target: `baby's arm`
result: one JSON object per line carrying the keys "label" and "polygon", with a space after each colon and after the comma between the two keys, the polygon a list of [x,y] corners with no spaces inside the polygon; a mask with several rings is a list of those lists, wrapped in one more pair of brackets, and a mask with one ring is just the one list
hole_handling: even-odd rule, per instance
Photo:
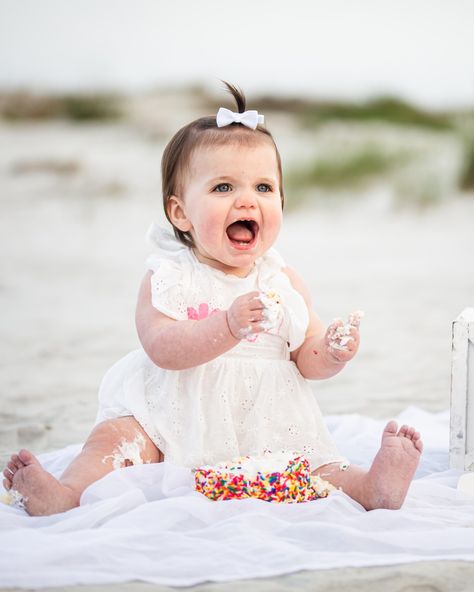
{"label": "baby's arm", "polygon": [[149,358],[158,366],[165,369],[178,370],[190,368],[210,361],[233,348],[247,332],[258,332],[262,331],[259,325],[262,319],[263,306],[259,300],[252,297],[252,293],[238,297],[227,311],[218,311],[201,320],[174,320],[154,308],[152,304],[151,281],[152,272],[148,272],[144,278],[139,291],[136,313],[136,326],[140,341]]}
{"label": "baby's arm", "polygon": [[345,365],[357,352],[359,341],[359,334],[357,328],[351,329],[352,340],[347,345],[347,349],[343,351],[334,350],[330,345],[328,337],[330,331],[326,329],[319,318],[313,310],[309,291],[299,276],[289,268],[284,268],[285,272],[288,276],[292,285],[302,296],[307,306],[309,315],[309,323],[304,342],[298,349],[291,352],[291,360],[295,362],[299,370],[304,377],[310,379],[319,379],[331,377],[341,371]]}

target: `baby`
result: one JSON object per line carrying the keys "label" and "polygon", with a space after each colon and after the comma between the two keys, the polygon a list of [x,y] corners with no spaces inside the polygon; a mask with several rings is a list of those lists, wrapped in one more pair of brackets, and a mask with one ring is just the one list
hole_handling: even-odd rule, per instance
{"label": "baby", "polygon": [[237,104],[237,113],[221,108],[217,115],[199,118],[179,130],[166,147],[162,161],[163,207],[175,234],[153,226],[149,235],[157,250],[149,257],[136,308],[136,327],[143,347],[116,363],[104,377],[99,394],[100,403],[96,423],[81,452],[58,480],[43,469],[35,456],[25,449],[13,455],[4,472],[4,485],[31,516],[63,512],[78,505],[84,489],[114,469],[138,463],[156,463],[164,460],[191,468],[213,464],[241,456],[288,450],[298,451],[309,460],[314,475],[319,475],[368,509],[378,508],[396,509],[401,507],[423,451],[419,432],[390,420],[383,432],[380,447],[369,470],[354,466],[341,455],[328,431],[308,380],[328,378],[338,373],[356,355],[359,345],[360,313],[353,313],[346,325],[339,319],[326,329],[312,307],[309,291],[297,273],[290,268],[272,247],[280,232],[284,199],[280,156],[273,138],[257,111],[246,111],[245,96],[232,85],[227,85]]}

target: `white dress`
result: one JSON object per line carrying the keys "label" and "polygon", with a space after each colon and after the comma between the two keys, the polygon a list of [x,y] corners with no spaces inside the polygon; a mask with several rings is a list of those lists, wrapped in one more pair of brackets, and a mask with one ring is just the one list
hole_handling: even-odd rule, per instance
{"label": "white dress", "polygon": [[326,427],[312,389],[290,358],[290,353],[303,343],[308,322],[308,311],[303,298],[291,285],[287,275],[282,270],[286,264],[273,248],[256,262],[250,274],[244,278],[225,273],[198,261],[192,250],[183,245],[170,233],[154,226],[149,235],[159,250],[148,258],[147,267],[154,272],[151,281],[153,306],[174,320],[203,319],[215,310],[226,310],[238,296],[254,290],[276,292],[280,299],[278,322],[269,330],[241,340],[234,348],[210,362],[185,370],[167,370],[156,366],[142,349],[132,352],[119,361],[107,372],[100,387],[97,423],[115,417],[133,415],[168,461],[190,468],[232,459],[242,455],[262,454],[264,450],[276,451],[287,450],[301,452],[307,456],[313,469],[331,462],[344,463],[348,460],[340,455]]}

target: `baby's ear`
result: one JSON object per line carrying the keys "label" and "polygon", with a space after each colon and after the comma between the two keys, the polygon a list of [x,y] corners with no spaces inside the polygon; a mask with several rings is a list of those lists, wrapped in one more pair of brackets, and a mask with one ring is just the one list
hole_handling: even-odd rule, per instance
{"label": "baby's ear", "polygon": [[173,195],[169,197],[167,204],[167,212],[170,220],[174,226],[183,232],[187,232],[192,229],[192,225],[191,221],[187,218],[183,202],[179,197]]}

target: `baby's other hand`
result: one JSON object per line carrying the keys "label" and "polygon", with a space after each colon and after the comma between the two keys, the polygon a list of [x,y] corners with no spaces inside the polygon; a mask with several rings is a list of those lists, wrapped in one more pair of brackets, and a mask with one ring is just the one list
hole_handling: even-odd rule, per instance
{"label": "baby's other hand", "polygon": [[362,311],[349,314],[349,319],[346,324],[340,319],[335,319],[328,328],[325,337],[325,342],[329,356],[338,362],[343,363],[350,361],[356,354],[358,350],[360,341],[360,335],[359,330],[360,320],[363,315]]}
{"label": "baby's other hand", "polygon": [[264,306],[260,299],[258,291],[253,291],[236,298],[230,307],[227,311],[227,321],[230,331],[235,338],[240,340],[246,338],[252,334],[264,331],[264,328],[261,327],[261,323],[265,320],[263,314]]}

